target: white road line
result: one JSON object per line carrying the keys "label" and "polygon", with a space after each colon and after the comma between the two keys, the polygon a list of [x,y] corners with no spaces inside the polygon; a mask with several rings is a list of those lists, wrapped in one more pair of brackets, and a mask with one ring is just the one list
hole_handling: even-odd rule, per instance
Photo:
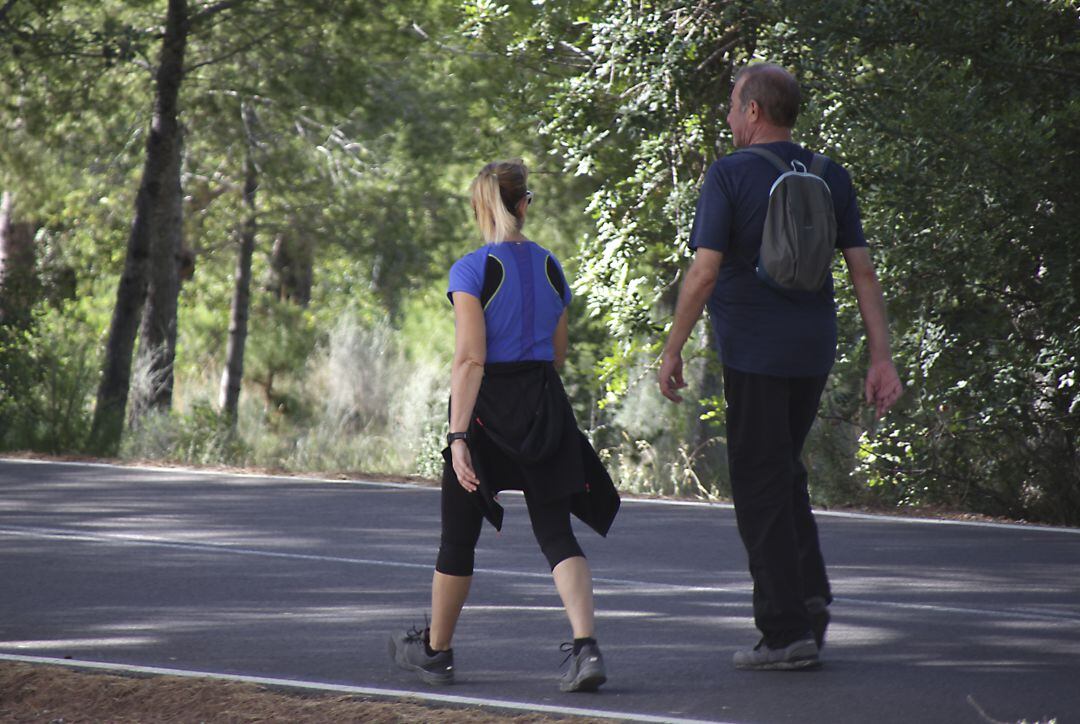
{"label": "white road line", "polygon": [[[100,468],[106,469],[188,474],[220,478],[233,478],[301,483],[318,483],[438,492],[439,487],[405,482],[398,483],[377,481],[332,479],[313,477],[230,472],[183,467],[166,467],[90,462],[41,460],[29,458],[10,458],[0,457],[0,463],[15,463]],[[815,510],[815,516],[841,518],[880,522],[930,525],[961,526],[1080,535],[1080,528],[1061,527],[1037,524],[939,519],[843,511]],[[723,502],[629,497],[624,495],[623,504],[691,507],[733,510],[732,504]]]}
{"label": "white road line", "polygon": [[[5,535],[47,539],[71,540],[100,543],[113,543],[130,544],[239,555],[350,564],[422,569],[431,570],[432,564],[415,563],[294,553],[262,550],[238,547],[227,544],[196,543],[156,537],[125,534],[91,533],[70,530],[41,528],[6,528],[0,528],[0,535]],[[497,573],[508,573],[496,571],[487,571]],[[544,575],[545,580],[551,576]]]}
{"label": "white road line", "polygon": [[871,607],[888,608],[949,614],[961,614],[965,616],[990,616],[1002,618],[1018,619],[1080,625],[1080,616],[1054,613],[1035,612],[1028,610],[998,609],[988,609],[930,604],[910,603],[841,597],[835,597],[834,602],[852,605]]}
{"label": "white road line", "polygon": [[98,468],[117,470],[200,475],[200,476],[282,481],[283,482],[320,483],[382,487],[397,489],[417,489],[438,490],[438,486],[428,486],[406,482],[393,482],[310,477],[299,474],[294,476],[267,474],[245,473],[178,466],[125,465],[108,463],[73,461],[56,461],[27,458],[12,458],[0,457],[0,463],[17,463]]}
{"label": "white road line", "polygon": [[[433,563],[417,563],[294,553],[246,548],[226,544],[196,543],[157,537],[126,534],[97,533],[51,528],[23,527],[0,527],[0,535],[32,538],[81,541],[85,542],[130,544],[238,555],[361,565],[420,569],[428,571],[433,569]],[[750,585],[732,587],[692,586],[600,577],[593,577],[594,583],[640,587],[646,587],[652,590],[667,590],[687,592],[746,592]],[[474,572],[482,574],[551,580],[551,573],[485,568],[476,568]]]}
{"label": "white road line", "polygon": [[626,721],[674,724],[726,724],[715,720],[692,719],[575,707],[564,707],[534,703],[440,694],[416,691],[341,685],[307,681],[166,668],[6,654],[0,654],[0,660],[24,663],[51,665],[116,673],[163,675],[190,678],[202,678],[320,692],[391,698],[419,699],[425,701],[459,705],[487,707],[532,713],[543,713],[612,719]]}
{"label": "white road line", "polygon": [[[29,527],[0,527],[0,535],[17,537],[102,543],[140,545],[225,554],[370,566],[432,570],[432,564],[330,556],[261,550],[223,544],[195,543],[157,537],[124,534],[90,533],[75,530]],[[933,604],[911,603],[856,598],[838,597],[837,601],[850,605],[955,614],[991,616],[998,618],[1032,620],[1080,625],[1080,616],[1017,610],[962,607]],[[744,595],[750,589],[748,584],[729,586],[699,586],[602,577],[593,577],[594,583],[646,590],[653,592],[734,594]],[[503,569],[476,568],[474,572],[479,574],[545,580],[550,580],[549,573]]]}
{"label": "white road line", "polygon": [[887,523],[947,526],[955,526],[999,529],[1040,533],[1041,532],[1080,535],[1080,528],[1059,527],[1041,524],[1009,523],[986,521],[975,521],[921,518],[879,514],[838,511],[814,510],[815,517],[829,517],[862,520]]}

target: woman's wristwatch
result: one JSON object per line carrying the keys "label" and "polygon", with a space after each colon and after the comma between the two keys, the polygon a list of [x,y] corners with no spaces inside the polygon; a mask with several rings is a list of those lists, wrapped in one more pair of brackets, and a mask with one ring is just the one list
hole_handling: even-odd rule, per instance
{"label": "woman's wristwatch", "polygon": [[467,432],[449,432],[446,438],[448,447],[455,441],[458,440],[463,440],[467,441],[469,436]]}

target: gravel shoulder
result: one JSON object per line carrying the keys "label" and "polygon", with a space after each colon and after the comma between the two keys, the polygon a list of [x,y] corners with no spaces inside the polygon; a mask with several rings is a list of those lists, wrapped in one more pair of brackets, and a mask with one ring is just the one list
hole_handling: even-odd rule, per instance
{"label": "gravel shoulder", "polygon": [[0,662],[0,722],[39,722],[45,724],[86,724],[102,722],[113,724],[181,723],[234,724],[253,722],[303,722],[312,724],[350,722],[367,722],[383,724],[408,724],[438,721],[453,724],[543,724],[569,720],[578,724],[597,724],[606,720],[533,714],[510,715],[476,708],[436,707],[405,700],[378,700],[355,696],[319,695],[282,691],[245,683],[167,676],[129,676],[80,671],[58,666]]}

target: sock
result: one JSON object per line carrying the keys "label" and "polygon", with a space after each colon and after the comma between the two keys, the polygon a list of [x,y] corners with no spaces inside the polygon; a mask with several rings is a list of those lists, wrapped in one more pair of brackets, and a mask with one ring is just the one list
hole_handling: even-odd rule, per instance
{"label": "sock", "polygon": [[592,637],[585,637],[583,638],[575,638],[573,642],[573,654],[576,655],[580,652],[584,645],[589,644],[597,644],[596,640]]}

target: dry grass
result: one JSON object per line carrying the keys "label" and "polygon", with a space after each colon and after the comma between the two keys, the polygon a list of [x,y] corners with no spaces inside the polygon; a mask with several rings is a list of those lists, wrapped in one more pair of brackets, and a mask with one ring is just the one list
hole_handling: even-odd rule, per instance
{"label": "dry grass", "polygon": [[244,683],[167,676],[139,677],[76,671],[64,667],[0,662],[0,721],[51,724],[115,724],[182,723],[231,724],[270,722],[407,724],[437,722],[456,724],[538,724],[569,720],[579,724],[598,724],[605,720],[525,714],[511,715],[475,708],[436,707],[407,701],[378,700],[355,696],[297,694]]}

